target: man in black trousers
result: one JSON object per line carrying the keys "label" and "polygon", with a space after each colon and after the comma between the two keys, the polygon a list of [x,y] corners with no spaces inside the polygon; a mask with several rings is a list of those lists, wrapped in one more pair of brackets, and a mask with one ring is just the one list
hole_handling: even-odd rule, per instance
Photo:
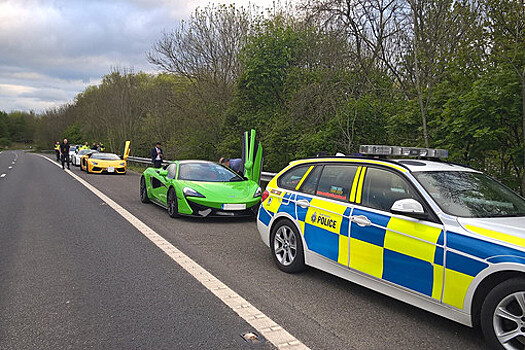
{"label": "man in black trousers", "polygon": [[67,168],[70,169],[70,165],[69,154],[70,146],[67,139],[65,139],[64,138],[63,143],[60,144],[60,151],[62,167],[64,170],[64,163],[67,162]]}
{"label": "man in black trousers", "polygon": [[157,142],[156,145],[151,151],[152,162],[155,168],[160,168],[162,167],[162,163],[163,157],[162,149],[160,148],[161,144],[160,142]]}

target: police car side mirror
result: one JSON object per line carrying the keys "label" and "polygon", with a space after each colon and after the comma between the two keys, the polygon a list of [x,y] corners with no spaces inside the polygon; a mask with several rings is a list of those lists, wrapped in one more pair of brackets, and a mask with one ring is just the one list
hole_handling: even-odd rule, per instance
{"label": "police car side mirror", "polygon": [[393,204],[390,210],[393,214],[403,215],[419,219],[424,219],[428,217],[428,215],[425,211],[421,203],[413,199],[410,198],[398,200]]}

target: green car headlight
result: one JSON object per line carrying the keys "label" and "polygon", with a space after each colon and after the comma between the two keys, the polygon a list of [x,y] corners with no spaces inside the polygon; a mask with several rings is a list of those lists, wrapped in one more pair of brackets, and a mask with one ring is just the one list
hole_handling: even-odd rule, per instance
{"label": "green car headlight", "polygon": [[253,197],[256,198],[256,197],[260,197],[261,195],[262,190],[261,187],[258,187],[256,191],[255,192]]}
{"label": "green car headlight", "polygon": [[183,193],[185,196],[196,197],[204,198],[206,197],[197,191],[193,189],[188,187],[184,187],[183,192]]}

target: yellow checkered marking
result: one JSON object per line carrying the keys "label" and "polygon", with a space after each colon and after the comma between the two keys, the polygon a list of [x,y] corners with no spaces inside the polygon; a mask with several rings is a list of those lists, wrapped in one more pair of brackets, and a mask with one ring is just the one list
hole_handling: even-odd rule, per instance
{"label": "yellow checkered marking", "polygon": [[[340,235],[343,216],[347,207],[346,205],[331,202],[318,198],[312,198],[309,208],[305,217],[306,223],[339,235],[338,262],[343,265],[348,266],[349,249],[348,242],[348,236]],[[312,217],[315,212],[317,217],[320,215],[324,215],[336,221],[335,228],[324,226],[317,222],[312,222]],[[303,236],[305,231],[305,222],[298,220]]]}
{"label": "yellow checkered marking", "polygon": [[[305,217],[306,223],[334,233],[339,234],[341,230],[341,226],[343,215],[346,209],[346,205],[339,204],[331,202],[316,198],[313,198],[310,203],[310,206]],[[312,217],[315,212],[317,219],[321,215],[325,216],[335,221],[335,228],[330,227],[322,225],[318,222],[313,222]]]}
{"label": "yellow checkered marking", "polygon": [[378,278],[382,278],[383,270],[383,248],[376,245],[352,238],[350,238],[350,247],[351,251],[349,267],[363,272]]}
{"label": "yellow checkered marking", "polygon": [[339,244],[338,263],[339,263],[343,265],[348,266],[349,252],[349,239],[348,237],[343,235],[339,235]]}
{"label": "yellow checkered marking", "polygon": [[[434,262],[435,251],[437,242],[442,229],[419,223],[392,217],[388,223],[384,243],[384,247],[393,251],[432,263]],[[427,241],[425,242],[403,235],[404,234],[418,238]]]}
{"label": "yellow checkered marking", "polygon": [[513,244],[521,247],[525,247],[525,239],[507,234],[487,229],[470,225],[464,226],[469,230],[478,234],[505,242]]}
{"label": "yellow checkered marking", "polygon": [[464,301],[467,291],[474,277],[449,269],[445,269],[445,280],[443,298],[443,303],[451,305],[461,309],[463,309]]}
{"label": "yellow checkered marking", "polygon": [[285,191],[281,191],[280,195],[275,195],[270,192],[271,203],[269,199],[264,202],[263,201],[263,206],[268,212],[277,213],[282,201],[282,199],[286,192]]}
{"label": "yellow checkered marking", "polygon": [[444,270],[443,266],[437,265],[433,265],[433,281],[432,298],[439,300],[441,299],[443,288],[443,282]]}

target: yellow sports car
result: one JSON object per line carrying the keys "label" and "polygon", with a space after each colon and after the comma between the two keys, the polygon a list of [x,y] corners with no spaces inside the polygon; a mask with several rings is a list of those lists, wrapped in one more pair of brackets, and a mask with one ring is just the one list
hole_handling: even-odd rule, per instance
{"label": "yellow sports car", "polygon": [[113,153],[109,153],[97,152],[84,155],[81,158],[80,164],[81,170],[85,171],[88,173],[108,173],[125,174],[127,169],[127,159],[130,151],[129,146],[129,141],[126,141],[123,151],[123,155],[119,156]]}

